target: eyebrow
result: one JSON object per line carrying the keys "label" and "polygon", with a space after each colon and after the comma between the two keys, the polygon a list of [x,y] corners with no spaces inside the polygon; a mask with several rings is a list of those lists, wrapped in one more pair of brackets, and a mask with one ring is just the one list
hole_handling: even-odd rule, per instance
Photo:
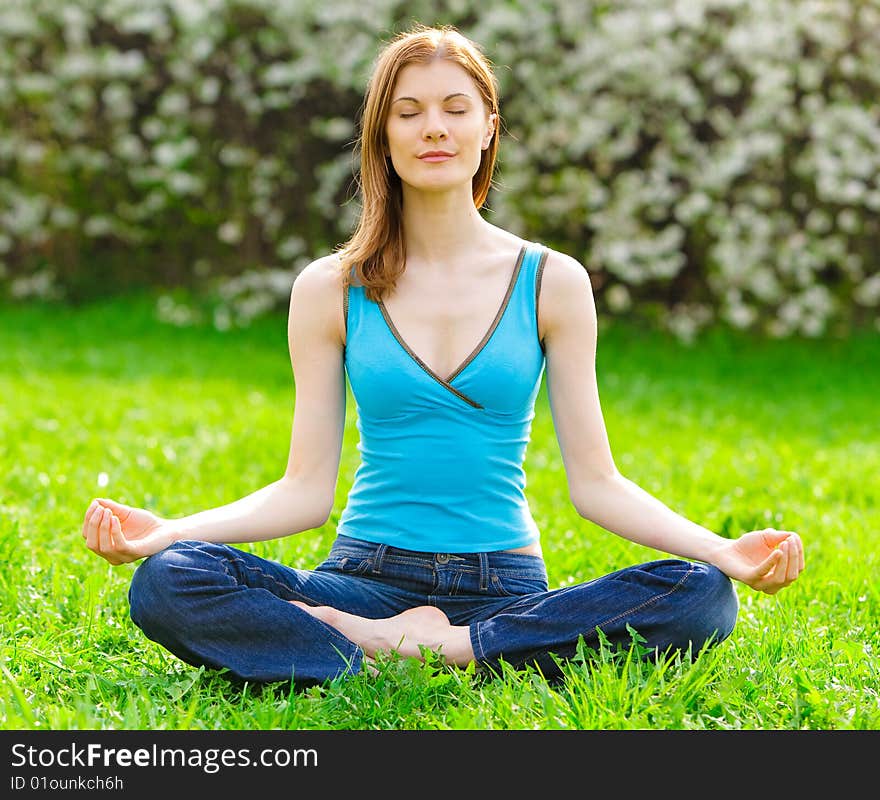
{"label": "eyebrow", "polygon": [[[398,102],[407,100],[412,102],[419,103],[420,101],[416,98],[408,96],[404,96],[396,99],[392,101],[392,105]],[[460,96],[465,97],[470,99],[470,95],[466,93],[462,92],[458,92],[447,95],[444,99],[444,102],[452,98]]]}

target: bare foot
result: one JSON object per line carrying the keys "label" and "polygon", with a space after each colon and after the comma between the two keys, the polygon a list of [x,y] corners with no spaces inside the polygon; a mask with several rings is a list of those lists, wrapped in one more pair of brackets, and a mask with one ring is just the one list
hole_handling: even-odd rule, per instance
{"label": "bare foot", "polygon": [[373,657],[380,651],[395,651],[403,656],[422,659],[421,647],[440,653],[451,663],[465,665],[474,659],[468,626],[453,626],[441,610],[432,606],[421,606],[410,609],[388,618],[371,619],[344,612],[329,606],[310,606],[299,601],[290,602],[338,630],[349,639],[362,647],[367,656]]}

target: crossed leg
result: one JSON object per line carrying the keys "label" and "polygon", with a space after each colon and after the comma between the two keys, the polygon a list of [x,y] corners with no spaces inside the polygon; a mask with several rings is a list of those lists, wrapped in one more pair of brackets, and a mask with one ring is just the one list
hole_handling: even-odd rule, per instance
{"label": "crossed leg", "polygon": [[469,626],[454,626],[440,609],[432,606],[421,606],[412,608],[391,617],[376,619],[370,619],[339,610],[329,606],[311,606],[299,601],[289,601],[334,628],[363,649],[367,657],[374,658],[377,653],[394,651],[405,657],[422,658],[421,647],[440,653],[449,664],[465,666],[476,658],[471,645]]}

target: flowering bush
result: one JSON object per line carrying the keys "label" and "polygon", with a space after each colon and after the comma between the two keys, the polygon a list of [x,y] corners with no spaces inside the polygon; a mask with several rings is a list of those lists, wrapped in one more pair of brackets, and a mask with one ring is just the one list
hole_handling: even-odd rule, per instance
{"label": "flowering bush", "polygon": [[[714,321],[776,335],[816,335],[879,319],[880,111],[880,0],[514,0],[485,2],[401,0],[160,0],[0,0],[0,290],[12,299],[35,296],[72,300],[149,285],[211,289],[215,324],[238,324],[270,308],[286,308],[290,284],[301,267],[348,237],[357,215],[353,144],[366,78],[380,44],[413,22],[453,24],[480,43],[498,70],[504,126],[496,183],[484,212],[496,224],[572,254],[589,269],[601,311],[608,313],[649,313],[685,338]],[[162,307],[171,321],[191,320],[167,297]]]}

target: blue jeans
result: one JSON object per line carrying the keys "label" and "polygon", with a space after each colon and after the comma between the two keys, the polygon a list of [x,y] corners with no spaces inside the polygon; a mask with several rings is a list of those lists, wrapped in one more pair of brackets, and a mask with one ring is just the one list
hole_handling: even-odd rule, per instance
{"label": "blue jeans", "polygon": [[183,540],[146,559],[136,568],[129,592],[131,619],[149,637],[189,664],[227,670],[229,678],[254,682],[290,681],[303,687],[360,671],[364,654],[360,647],[333,628],[288,601],[328,606],[369,618],[387,618],[415,606],[430,605],[440,608],[454,625],[469,626],[471,644],[478,664],[491,670],[503,661],[513,666],[535,665],[549,678],[560,676],[558,660],[574,656],[580,635],[588,646],[598,649],[597,627],[612,642],[628,646],[632,639],[627,627],[633,627],[653,650],[698,648],[727,638],[737,620],[738,600],[730,579],[715,567],[681,560],[659,560],[621,570],[585,583],[550,590],[542,557],[506,552],[472,553],[423,553],[372,543],[338,535],[324,561],[313,569],[295,569],[226,545]]}

